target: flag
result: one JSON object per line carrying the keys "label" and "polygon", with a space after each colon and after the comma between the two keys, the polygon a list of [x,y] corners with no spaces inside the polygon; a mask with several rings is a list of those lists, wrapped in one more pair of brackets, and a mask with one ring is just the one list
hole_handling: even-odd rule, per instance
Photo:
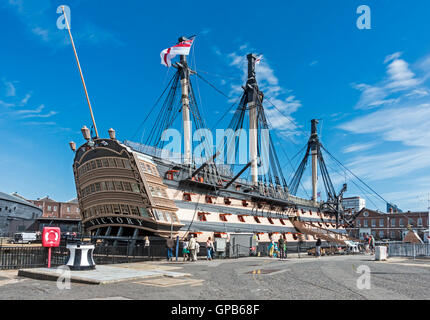
{"label": "flag", "polygon": [[263,58],[263,55],[259,55],[256,59],[255,64],[259,64],[260,63],[262,58]]}
{"label": "flag", "polygon": [[171,59],[172,59],[177,55],[189,55],[189,52],[194,40],[194,37],[191,39],[183,41],[172,47],[163,50],[160,55],[161,57],[161,64],[166,65],[164,66],[170,67],[171,65]]}

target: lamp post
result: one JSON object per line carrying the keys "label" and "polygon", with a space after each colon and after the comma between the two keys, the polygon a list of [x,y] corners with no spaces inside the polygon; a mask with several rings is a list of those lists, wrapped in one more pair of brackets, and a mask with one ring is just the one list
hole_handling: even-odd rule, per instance
{"label": "lamp post", "polygon": [[427,223],[428,227],[427,242],[428,243],[430,243],[430,192],[428,195],[428,218]]}
{"label": "lamp post", "polygon": [[387,238],[390,239],[391,238],[390,233],[390,229],[389,231],[390,226],[389,223],[390,217],[387,216]]}

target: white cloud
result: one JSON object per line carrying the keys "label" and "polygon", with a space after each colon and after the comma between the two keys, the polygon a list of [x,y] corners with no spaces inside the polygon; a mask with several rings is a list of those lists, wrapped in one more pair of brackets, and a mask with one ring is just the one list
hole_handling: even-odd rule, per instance
{"label": "white cloud", "polygon": [[16,94],[16,89],[13,83],[14,82],[3,80],[3,82],[6,88],[6,96],[10,97],[14,97]]}
{"label": "white cloud", "polygon": [[[378,111],[372,110],[340,125],[340,128],[352,134],[362,135],[368,142],[354,144],[344,148],[344,153],[350,153],[354,156],[345,165],[365,181],[379,181],[379,183],[387,183],[395,191],[383,193],[385,199],[390,200],[404,208],[417,209],[416,196],[423,187],[416,188],[418,181],[415,177],[430,169],[430,144],[430,89],[426,83],[430,70],[430,56],[412,65],[415,73],[406,61],[400,58],[401,53],[395,53],[386,57],[384,63],[388,63],[386,75],[383,80],[375,85],[360,84],[353,86],[362,92],[359,100],[356,105],[356,109],[367,110],[378,107]],[[362,151],[356,155],[351,153],[355,151]],[[372,147],[378,143],[378,148]],[[428,189],[430,184],[426,179]],[[395,196],[402,193],[402,197]],[[371,152],[366,152],[371,148]]]}
{"label": "white cloud", "polygon": [[387,72],[389,76],[389,82],[386,86],[386,88],[396,90],[400,90],[409,88],[415,86],[419,84],[419,80],[416,79],[414,73],[410,71],[408,64],[406,61],[400,59],[396,59],[388,65]]}
{"label": "white cloud", "polygon": [[13,107],[16,105],[13,103],[8,103],[2,100],[0,100],[0,106],[3,106],[8,108]]}
{"label": "white cloud", "polygon": [[31,97],[32,94],[31,93],[27,93],[25,97],[20,101],[20,105],[24,106],[25,105],[26,105],[28,101]]}
{"label": "white cloud", "polygon": [[350,153],[354,152],[363,151],[370,149],[376,145],[378,144],[376,142],[372,142],[370,143],[362,143],[354,144],[347,146],[343,149],[343,153]]}
{"label": "white cloud", "polygon": [[388,63],[390,61],[398,59],[402,54],[401,52],[398,52],[394,53],[385,57],[384,62],[384,64]]}
{"label": "white cloud", "polygon": [[357,109],[372,109],[374,108],[397,103],[404,97],[398,94],[408,90],[414,90],[410,92],[406,95],[415,95],[419,96],[426,95],[422,88],[417,88],[425,79],[416,78],[415,74],[410,70],[409,65],[405,60],[400,59],[401,53],[398,52],[385,57],[384,64],[390,63],[387,66],[386,77],[381,82],[374,85],[371,85],[363,83],[357,84],[353,83],[352,86],[356,89],[362,92],[359,100],[355,107]]}
{"label": "white cloud", "polygon": [[39,27],[35,27],[34,29],[33,27],[31,31],[36,35],[41,37],[43,41],[47,42],[50,41],[49,33],[48,29],[46,29]]}

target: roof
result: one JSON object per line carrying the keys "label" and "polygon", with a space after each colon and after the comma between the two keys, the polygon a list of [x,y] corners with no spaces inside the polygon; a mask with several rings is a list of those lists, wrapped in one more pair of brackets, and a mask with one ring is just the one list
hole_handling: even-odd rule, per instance
{"label": "roof", "polygon": [[62,221],[67,222],[65,221],[72,222],[79,222],[83,219],[77,218],[66,218],[48,217],[40,217],[36,219],[39,221]]}
{"label": "roof", "polygon": [[52,202],[56,202],[56,201],[50,198],[48,197],[50,196],[46,196],[46,197],[36,200],[39,201]]}
{"label": "roof", "polygon": [[33,207],[38,209],[41,210],[41,209],[32,203],[23,199],[23,198],[12,195],[10,195],[6,193],[0,192],[0,200],[5,200],[21,204]]}

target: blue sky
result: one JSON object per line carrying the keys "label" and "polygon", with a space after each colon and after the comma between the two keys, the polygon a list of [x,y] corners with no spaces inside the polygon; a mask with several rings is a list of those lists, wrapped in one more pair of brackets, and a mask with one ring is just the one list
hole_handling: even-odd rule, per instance
{"label": "blue sky", "polygon": [[[412,5],[400,0],[358,1],[252,1],[182,2],[166,1],[161,3],[142,1],[77,1],[1,0],[0,9],[0,190],[4,192],[17,192],[29,198],[48,196],[65,202],[76,195],[72,170],[73,155],[68,146],[69,141],[82,142],[80,127],[92,125],[67,31],[56,29],[57,5],[66,4],[71,8],[72,30],[92,103],[100,135],[105,137],[110,127],[116,128],[119,139],[133,139],[139,141],[142,131],[135,135],[136,130],[158,97],[172,72],[160,64],[159,52],[174,44],[180,35],[197,35],[192,54],[192,66],[224,92],[234,97],[243,80],[243,58],[249,52],[263,53],[264,57],[257,70],[259,82],[266,95],[288,118],[283,117],[267,103],[266,111],[278,137],[277,141],[291,159],[306,142],[311,118],[323,119],[319,127],[324,145],[338,159],[370,185],[387,200],[397,204],[404,210],[425,210],[427,194],[430,190],[430,83],[430,56],[429,25],[430,1],[414,1]],[[231,104],[203,82],[198,81],[202,112],[210,128]],[[367,199],[369,207],[385,209],[384,203],[360,190],[327,159],[337,190],[345,180],[349,183],[348,196],[359,195]],[[358,5],[367,4],[371,10],[371,30],[359,30],[356,25]],[[287,177],[291,176],[291,168],[283,152],[278,152]],[[305,177],[304,186],[309,188],[309,171]],[[150,130],[150,122],[143,129]]]}

